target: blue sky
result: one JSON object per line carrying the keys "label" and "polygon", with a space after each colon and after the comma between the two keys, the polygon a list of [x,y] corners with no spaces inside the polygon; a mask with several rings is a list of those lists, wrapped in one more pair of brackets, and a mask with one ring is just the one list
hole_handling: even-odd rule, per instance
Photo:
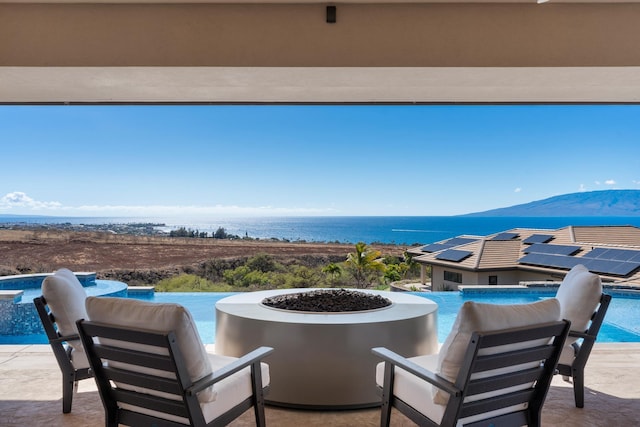
{"label": "blue sky", "polygon": [[0,106],[0,142],[2,161],[0,171],[0,214],[24,214],[70,216],[188,216],[193,217],[343,215],[453,215],[515,205],[566,193],[610,189],[640,189],[640,106],[609,105],[591,106],[447,106]]}

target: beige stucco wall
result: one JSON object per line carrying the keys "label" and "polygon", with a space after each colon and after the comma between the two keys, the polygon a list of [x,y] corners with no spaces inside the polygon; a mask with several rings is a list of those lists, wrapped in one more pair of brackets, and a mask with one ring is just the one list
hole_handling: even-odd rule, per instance
{"label": "beige stucco wall", "polygon": [[[520,270],[511,270],[484,272],[477,272],[446,267],[436,266],[432,266],[432,273],[431,282],[433,291],[448,290],[457,290],[460,285],[489,285],[489,276],[493,275],[498,276],[498,285],[517,285],[523,281],[562,281],[562,275],[556,274],[548,274],[530,271]],[[444,271],[456,272],[462,274],[462,283],[457,283],[444,280]]]}

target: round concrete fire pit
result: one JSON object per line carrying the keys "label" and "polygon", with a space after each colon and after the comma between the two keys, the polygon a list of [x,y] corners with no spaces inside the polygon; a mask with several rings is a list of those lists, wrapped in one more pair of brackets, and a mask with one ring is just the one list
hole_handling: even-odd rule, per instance
{"label": "round concrete fire pit", "polygon": [[393,302],[389,307],[366,311],[321,313],[288,311],[268,307],[262,304],[263,299],[287,293],[306,292],[311,289],[295,289],[255,292],[236,295],[222,299],[216,305],[216,353],[238,357],[262,345],[273,347],[276,351],[265,360],[270,365],[271,385],[266,399],[267,403],[281,406],[314,409],[342,409],[372,407],[381,404],[375,382],[375,365],[380,361],[371,354],[371,348],[381,346],[387,347],[407,357],[437,352],[437,304],[428,299],[399,292],[361,291],[384,296]]}

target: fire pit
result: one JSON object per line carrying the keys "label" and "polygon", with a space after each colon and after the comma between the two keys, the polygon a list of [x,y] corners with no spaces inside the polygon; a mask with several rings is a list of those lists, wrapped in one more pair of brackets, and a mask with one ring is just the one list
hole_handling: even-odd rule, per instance
{"label": "fire pit", "polygon": [[[236,295],[222,299],[216,305],[216,353],[237,357],[261,345],[273,346],[276,351],[265,360],[270,365],[271,385],[266,400],[268,404],[288,407],[312,409],[348,409],[378,406],[380,401],[375,382],[375,366],[379,361],[370,353],[372,347],[385,346],[407,357],[437,352],[437,304],[425,298],[400,292],[356,291],[337,289],[295,289],[257,292]],[[373,301],[383,302],[385,306],[363,309],[362,302],[366,305]],[[352,310],[332,310],[340,305]]]}

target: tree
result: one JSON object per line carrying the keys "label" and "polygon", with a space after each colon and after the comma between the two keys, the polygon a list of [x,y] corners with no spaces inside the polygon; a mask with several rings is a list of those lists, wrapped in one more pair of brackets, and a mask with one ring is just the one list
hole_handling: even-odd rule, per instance
{"label": "tree", "polygon": [[342,275],[342,269],[338,264],[334,263],[331,263],[322,268],[322,272],[328,276],[329,276],[329,280],[332,285],[333,287],[333,285],[338,278]]}
{"label": "tree", "polygon": [[353,276],[357,288],[366,288],[369,284],[372,276],[376,273],[385,271],[386,267],[380,258],[382,252],[369,248],[364,242],[360,242],[355,245],[355,252],[348,254],[345,263],[347,269]]}
{"label": "tree", "polygon": [[225,228],[221,227],[218,227],[218,228],[213,235],[214,238],[219,239],[224,239],[228,238]]}
{"label": "tree", "polygon": [[388,265],[384,273],[384,278],[387,283],[394,282],[403,279],[403,269],[402,264],[392,264]]}

